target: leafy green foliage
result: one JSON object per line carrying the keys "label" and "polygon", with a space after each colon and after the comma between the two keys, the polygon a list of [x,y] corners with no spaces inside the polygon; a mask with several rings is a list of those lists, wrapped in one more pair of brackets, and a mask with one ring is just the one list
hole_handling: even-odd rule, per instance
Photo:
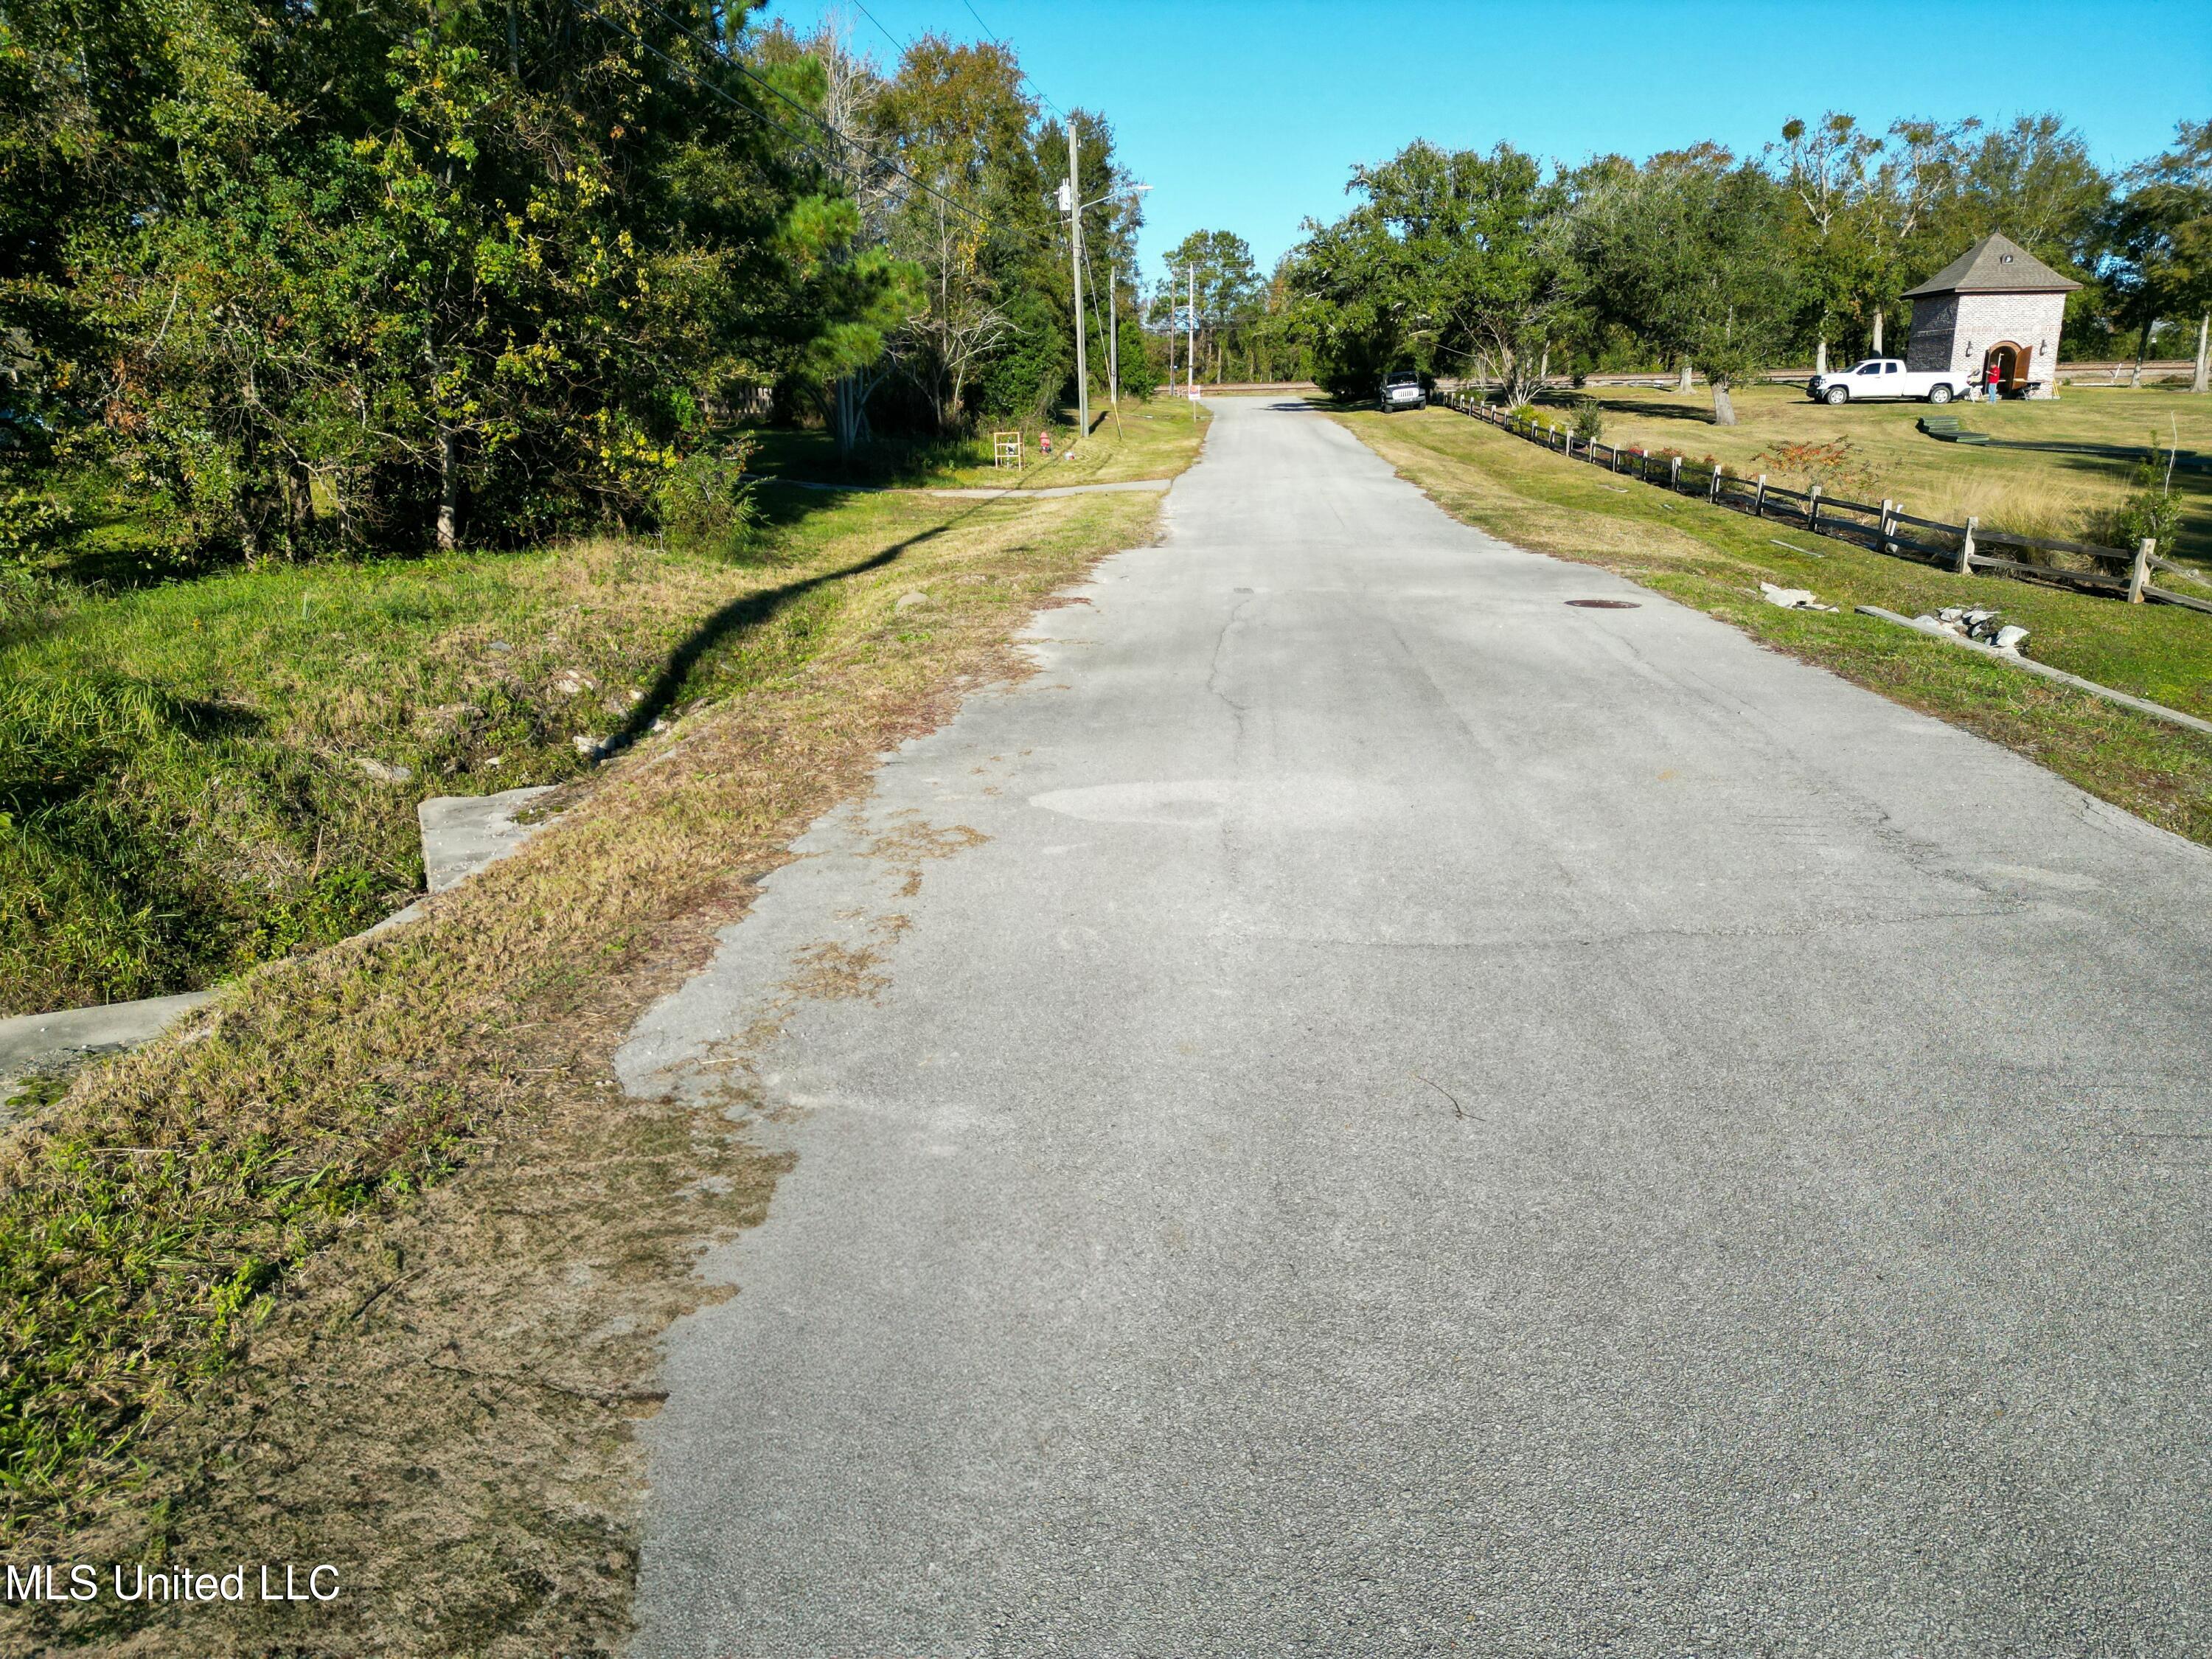
{"label": "leafy green foliage", "polygon": [[2182,525],[2183,499],[2172,492],[2170,481],[2171,459],[2154,443],[2133,473],[2130,493],[2113,517],[2109,540],[2113,546],[2133,549],[2148,538],[2169,556],[2176,550]]}
{"label": "leafy green foliage", "polygon": [[[0,332],[21,341],[16,410],[78,459],[104,457],[134,492],[161,502],[193,544],[245,556],[530,538],[563,528],[651,518],[660,475],[720,441],[716,416],[743,388],[788,376],[820,382],[878,356],[911,300],[902,267],[872,246],[840,178],[765,117],[744,118],[767,94],[717,59],[744,15],[618,1],[582,15],[413,2],[395,13],[318,7],[276,30],[222,0],[179,0],[158,15],[11,7],[0,42],[0,71],[44,110],[46,143],[19,136],[0,149],[0,222],[21,228],[0,292]],[[95,54],[115,67],[118,90],[82,88],[67,67]]]}
{"label": "leafy green foliage", "polygon": [[1771,364],[1784,348],[1793,312],[1797,271],[1786,246],[1784,196],[1770,175],[1708,147],[1658,156],[1641,170],[1619,172],[1587,191],[1576,215],[1575,234],[1595,307],[1603,314],[1630,325],[1667,359],[1691,361],[1705,372],[1713,388],[1717,422],[1734,422],[1727,391]]}
{"label": "leafy green foliage", "polygon": [[1489,152],[1449,151],[1419,141],[1380,167],[1355,168],[1352,186],[1367,199],[1337,224],[1316,229],[1291,266],[1289,282],[1315,325],[1316,361],[1322,382],[1340,395],[1366,395],[1391,368],[1415,368],[1428,374],[1462,374],[1485,363],[1505,381],[1509,401],[1519,401],[1534,386],[1546,343],[1561,328],[1578,295],[1579,279],[1565,238],[1567,189],[1534,158],[1505,144]]}

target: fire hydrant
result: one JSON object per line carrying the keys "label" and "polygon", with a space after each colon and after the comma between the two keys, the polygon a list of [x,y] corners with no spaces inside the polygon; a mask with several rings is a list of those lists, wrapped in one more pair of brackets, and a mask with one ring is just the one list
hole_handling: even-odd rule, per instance
{"label": "fire hydrant", "polygon": [[1049,430],[1040,432],[1040,448],[1042,458],[1049,460],[1052,453],[1052,439]]}

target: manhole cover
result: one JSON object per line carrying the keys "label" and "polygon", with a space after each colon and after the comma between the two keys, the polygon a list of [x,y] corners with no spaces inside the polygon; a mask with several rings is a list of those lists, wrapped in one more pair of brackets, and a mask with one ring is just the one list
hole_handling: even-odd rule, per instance
{"label": "manhole cover", "polygon": [[1604,609],[1629,609],[1638,608],[1638,602],[1605,599],[1585,599],[1565,601],[1568,605],[1581,608]]}

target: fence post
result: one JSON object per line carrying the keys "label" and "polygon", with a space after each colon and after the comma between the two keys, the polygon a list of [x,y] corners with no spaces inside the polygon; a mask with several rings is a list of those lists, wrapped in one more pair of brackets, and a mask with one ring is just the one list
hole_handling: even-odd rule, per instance
{"label": "fence post", "polygon": [[1966,520],[1955,566],[1956,574],[1971,574],[1974,552],[1975,532],[1978,526],[1978,517],[1970,514]]}
{"label": "fence post", "polygon": [[2129,580],[2127,598],[2130,604],[2143,603],[2143,592],[2148,582],[2149,563],[2156,544],[2154,538],[2145,538],[2140,543],[2135,556]]}
{"label": "fence post", "polygon": [[1763,517],[1764,500],[1766,490],[1767,475],[1762,474],[1757,476],[1753,509],[1753,516],[1757,518]]}
{"label": "fence post", "polygon": [[1811,484],[1808,501],[1806,526],[1808,532],[1817,532],[1821,487],[1817,483]]}
{"label": "fence post", "polygon": [[1680,493],[1680,483],[1682,457],[1677,454],[1669,458],[1669,472],[1668,487],[1670,493]]}
{"label": "fence post", "polygon": [[1892,538],[1893,528],[1892,519],[1893,503],[1890,498],[1883,498],[1881,503],[1878,539],[1884,552],[1893,554],[1896,551]]}
{"label": "fence post", "polygon": [[1721,465],[1716,461],[1711,471],[1708,487],[1708,501],[1716,502],[1718,501],[1722,475]]}

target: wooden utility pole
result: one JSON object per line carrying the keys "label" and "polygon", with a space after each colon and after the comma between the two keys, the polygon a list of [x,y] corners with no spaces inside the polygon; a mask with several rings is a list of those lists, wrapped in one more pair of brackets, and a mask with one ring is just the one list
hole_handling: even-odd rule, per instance
{"label": "wooden utility pole", "polygon": [[1195,275],[1194,263],[1187,269],[1188,295],[1187,307],[1187,345],[1188,371],[1190,376],[1191,404],[1194,424],[1198,419],[1198,409],[1195,349]]}

